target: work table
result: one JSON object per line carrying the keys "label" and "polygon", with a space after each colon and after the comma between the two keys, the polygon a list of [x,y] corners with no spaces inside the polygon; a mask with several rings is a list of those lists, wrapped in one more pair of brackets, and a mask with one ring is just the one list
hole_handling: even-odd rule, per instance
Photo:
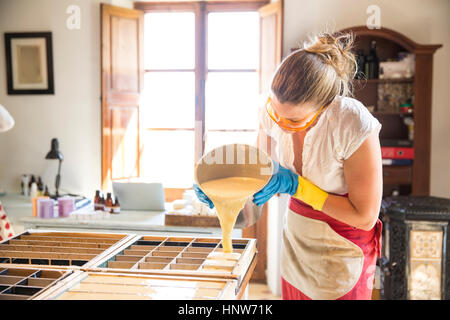
{"label": "work table", "polygon": [[[17,194],[11,194],[0,198],[2,204],[11,223],[16,234],[27,229],[37,229],[70,230],[75,231],[83,229],[117,233],[124,232],[139,234],[190,236],[200,235],[204,237],[221,237],[221,228],[201,227],[169,226],[164,225],[164,221],[165,211],[140,211],[122,210],[120,214],[113,214],[108,217],[103,219],[81,220],[70,218],[63,218],[43,219],[32,216],[32,206],[28,197]],[[241,229],[233,229],[232,238],[238,238],[242,237],[242,233]],[[166,208],[170,208],[170,204],[166,204]]]}

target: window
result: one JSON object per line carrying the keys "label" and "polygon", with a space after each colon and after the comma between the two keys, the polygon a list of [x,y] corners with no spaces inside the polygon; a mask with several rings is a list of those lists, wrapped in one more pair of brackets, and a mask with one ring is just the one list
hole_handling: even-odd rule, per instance
{"label": "window", "polygon": [[140,104],[142,152],[140,162],[140,176],[149,180],[162,182],[166,188],[190,188],[193,182],[194,164],[203,153],[218,146],[229,143],[243,143],[254,144],[257,136],[257,102],[259,87],[258,78],[259,54],[259,17],[258,8],[268,1],[236,4],[193,3],[164,4],[137,3],[136,7],[145,11],[144,22],[144,88]]}
{"label": "window", "polygon": [[[144,87],[140,109],[142,127],[141,136],[143,148],[141,155],[141,176],[153,181],[159,181],[168,187],[181,187],[188,186],[188,175],[192,173],[194,158],[195,94],[195,14],[191,12],[149,12],[144,15]],[[192,186],[192,175],[189,182]]]}
{"label": "window", "polygon": [[205,116],[206,135],[205,140],[205,152],[226,143],[243,143],[254,144],[256,137],[257,119],[256,100],[258,93],[258,77],[257,70],[259,62],[259,12],[213,12],[208,14],[207,45],[207,68]]}

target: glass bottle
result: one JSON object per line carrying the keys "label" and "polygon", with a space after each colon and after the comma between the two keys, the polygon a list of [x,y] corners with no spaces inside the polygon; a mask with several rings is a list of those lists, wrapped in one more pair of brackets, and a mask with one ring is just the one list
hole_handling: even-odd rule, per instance
{"label": "glass bottle", "polygon": [[355,79],[364,79],[366,78],[365,71],[365,58],[364,51],[360,49],[360,50],[357,51],[356,59],[357,65],[357,72],[355,76]]}
{"label": "glass bottle", "polygon": [[100,205],[99,204],[100,210],[105,211],[106,211],[105,208],[105,199],[103,194],[101,194]]}
{"label": "glass bottle", "polygon": [[371,43],[371,47],[369,53],[370,54],[366,57],[365,66],[365,72],[367,79],[378,79],[379,75],[379,61],[376,50],[376,42],[374,39]]}
{"label": "glass bottle", "polygon": [[95,194],[94,201],[94,210],[103,210],[103,206],[101,202],[100,191],[98,190],[97,189]]}
{"label": "glass bottle", "polygon": [[112,213],[113,205],[113,200],[111,196],[111,193],[107,193],[107,197],[105,201],[105,210],[103,210],[109,213]]}
{"label": "glass bottle", "polygon": [[119,214],[120,212],[120,204],[118,198],[119,197],[115,197],[115,201],[113,206],[112,211],[111,213],[115,214]]}
{"label": "glass bottle", "polygon": [[44,196],[50,197],[50,195],[48,190],[48,186],[46,185],[45,187]]}
{"label": "glass bottle", "polygon": [[35,177],[34,175],[31,175],[31,178],[28,184],[29,191],[31,189],[31,185],[36,182]]}
{"label": "glass bottle", "polygon": [[41,178],[39,175],[37,183],[38,191],[42,194],[44,190],[44,186]]}

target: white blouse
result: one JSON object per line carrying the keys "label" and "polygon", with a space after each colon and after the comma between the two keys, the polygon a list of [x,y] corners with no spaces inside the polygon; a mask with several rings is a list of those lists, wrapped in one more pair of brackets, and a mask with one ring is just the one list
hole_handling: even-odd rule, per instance
{"label": "white blouse", "polygon": [[[349,191],[344,177],[343,161],[347,159],[354,153],[373,130],[381,131],[381,123],[372,115],[362,103],[355,99],[347,97],[337,97],[322,113],[317,122],[305,135],[302,157],[302,170],[303,176],[326,192],[342,195]],[[265,133],[277,142],[276,154],[281,165],[298,174],[294,166],[294,156],[292,135],[283,131],[269,116],[263,106],[259,111],[259,121]]]}

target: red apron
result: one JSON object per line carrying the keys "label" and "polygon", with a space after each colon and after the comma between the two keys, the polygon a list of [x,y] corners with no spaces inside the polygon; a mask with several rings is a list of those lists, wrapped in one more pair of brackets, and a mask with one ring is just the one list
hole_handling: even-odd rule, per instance
{"label": "red apron", "polygon": [[[369,231],[361,230],[339,221],[331,217],[320,211],[315,211],[312,207],[297,199],[290,197],[289,209],[298,214],[305,217],[326,222],[336,233],[355,244],[361,249],[364,255],[364,261],[361,274],[356,284],[351,290],[336,300],[370,300],[371,298],[377,256],[381,258],[381,236],[382,222],[378,219],[373,229]],[[310,300],[312,299],[303,293],[291,284],[281,277],[282,285],[282,298],[285,300]]]}

